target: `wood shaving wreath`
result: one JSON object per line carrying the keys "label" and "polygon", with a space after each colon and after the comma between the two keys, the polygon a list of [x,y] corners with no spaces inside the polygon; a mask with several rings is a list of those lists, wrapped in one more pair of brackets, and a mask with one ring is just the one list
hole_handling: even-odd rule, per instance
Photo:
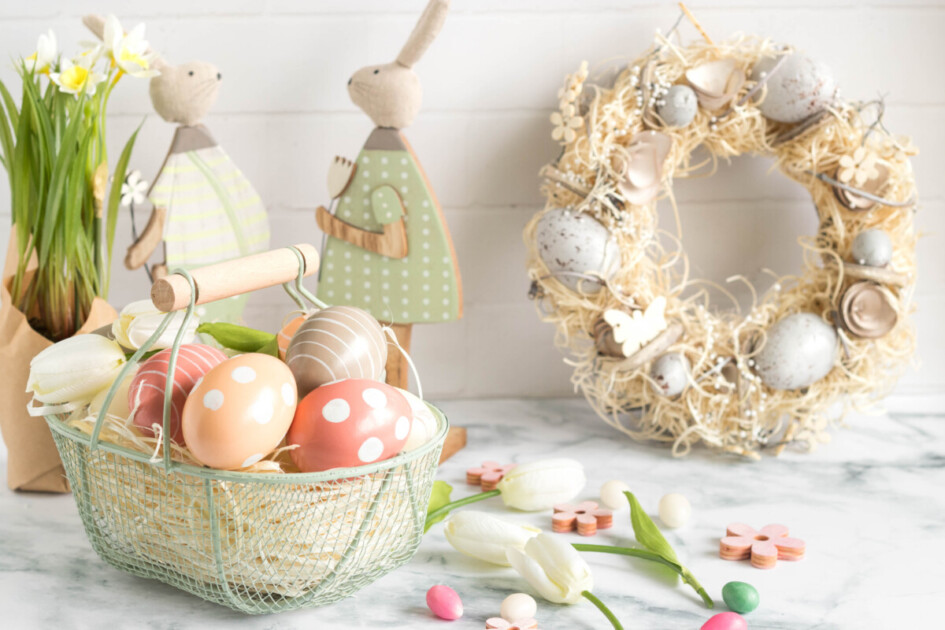
{"label": "wood shaving wreath", "polygon": [[[646,53],[617,72],[612,85],[588,84],[587,63],[566,78],[552,123],[563,153],[542,171],[547,204],[525,228],[529,273],[542,320],[556,324],[556,344],[569,352],[574,384],[607,423],[636,439],[671,442],[674,455],[684,455],[697,443],[756,459],[766,446],[777,453],[790,442],[811,448],[829,437],[826,430],[852,408],[867,408],[887,393],[914,353],[915,335],[908,318],[916,272],[914,216],[916,193],[909,157],[917,153],[909,139],[891,135],[882,124],[882,102],[863,103],[841,100],[828,68],[793,50],[753,36],[738,36],[717,45],[708,39],[685,46],[660,35]],[[805,253],[803,274],[781,277],[760,297],[742,276],[754,299],[747,312],[715,310],[709,303],[709,282],[690,278],[677,212],[675,234],[657,227],[656,201],[667,198],[676,212],[672,189],[673,179],[713,173],[719,160],[747,154],[773,156],[780,171],[809,190],[819,218],[818,232],[798,240]],[[697,148],[707,158],[696,161]]]}

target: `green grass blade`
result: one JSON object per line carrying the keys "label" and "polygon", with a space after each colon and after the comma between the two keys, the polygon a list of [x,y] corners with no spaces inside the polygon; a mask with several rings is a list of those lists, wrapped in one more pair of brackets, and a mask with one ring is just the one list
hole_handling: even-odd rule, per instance
{"label": "green grass blade", "polygon": [[142,121],[126,143],[114,168],[112,186],[108,198],[105,225],[106,236],[105,245],[107,257],[105,262],[106,266],[104,275],[105,281],[102,296],[107,299],[110,283],[113,250],[121,193],[121,189],[137,136],[145,121]]}

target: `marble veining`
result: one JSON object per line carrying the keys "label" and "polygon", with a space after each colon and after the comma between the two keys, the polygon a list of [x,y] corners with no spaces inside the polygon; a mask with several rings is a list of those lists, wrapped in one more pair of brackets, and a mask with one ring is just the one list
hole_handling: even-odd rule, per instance
{"label": "marble veining", "polygon": [[[683,529],[667,531],[667,538],[724,611],[720,589],[730,579],[751,582],[761,593],[761,606],[747,617],[751,630],[939,628],[945,593],[945,418],[932,416],[855,417],[812,455],[787,451],[781,457],[752,464],[698,450],[684,460],[673,459],[665,449],[637,445],[600,422],[580,399],[451,401],[441,405],[454,423],[468,427],[470,446],[441,468],[439,477],[455,485],[454,497],[473,491],[464,482],[464,469],[487,459],[521,462],[552,456],[569,456],[584,463],[589,482],[579,499],[596,499],[599,486],[611,477],[626,480],[653,516],[662,493],[683,492],[693,504],[693,518]],[[482,628],[507,594],[530,589],[512,570],[489,566],[459,554],[446,543],[439,525],[431,529],[411,563],[332,607],[248,618],[161,584],[122,573],[99,560],[87,542],[73,500],[68,496],[17,495],[6,489],[4,478],[0,507],[0,628],[145,628],[181,630],[234,627],[250,629],[321,630],[356,628]],[[675,584],[674,578],[637,560],[587,553],[596,580],[595,592],[618,614],[628,629],[698,628],[710,614],[691,590]],[[807,559],[765,571],[717,558],[718,540],[731,521],[743,521],[757,528],[778,521],[807,543]],[[573,606],[557,606],[538,600],[541,628],[608,628],[605,619],[586,602]],[[424,603],[425,590],[435,583],[448,583],[464,597],[465,617],[451,625],[431,617]],[[513,520],[550,529],[550,513],[511,513],[495,498],[479,507]],[[598,534],[591,542],[621,544],[633,538],[626,510],[616,515],[614,528]]]}

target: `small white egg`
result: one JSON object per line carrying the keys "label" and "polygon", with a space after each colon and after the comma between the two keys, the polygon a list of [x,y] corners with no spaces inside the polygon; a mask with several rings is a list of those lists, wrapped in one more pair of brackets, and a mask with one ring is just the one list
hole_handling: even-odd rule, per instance
{"label": "small white egg", "polygon": [[530,619],[534,618],[537,613],[537,603],[535,599],[528,594],[520,593],[516,593],[508,596],[502,603],[500,610],[500,616],[511,623],[517,620]]}
{"label": "small white egg", "polygon": [[609,509],[617,511],[629,508],[629,503],[624,493],[630,491],[629,485],[619,480],[611,480],[606,482],[601,486],[600,493],[601,502]]}
{"label": "small white egg", "polygon": [[653,364],[650,372],[651,376],[657,384],[659,394],[668,397],[673,397],[683,392],[688,385],[691,366],[687,358],[679,353],[668,353],[659,357]]}
{"label": "small white egg", "polygon": [[536,244],[542,260],[556,279],[572,290],[589,294],[598,293],[603,285],[593,274],[609,279],[619,266],[620,252],[616,237],[603,225],[590,215],[567,208],[554,208],[543,215],[536,228]]}
{"label": "small white egg", "polygon": [[852,253],[853,261],[858,264],[879,267],[885,266],[891,261],[893,249],[891,239],[887,233],[879,229],[870,229],[859,233],[855,238],[852,247]]}
{"label": "small white egg", "polygon": [[763,383],[771,388],[781,390],[794,390],[807,387],[825,377],[833,369],[838,351],[837,336],[835,329],[813,313],[795,313],[780,320],[768,329],[764,345],[755,357],[755,368]]}
{"label": "small white egg", "polygon": [[658,512],[660,519],[666,527],[673,529],[681,527],[687,523],[691,515],[692,508],[688,499],[681,494],[675,493],[671,493],[663,496],[660,501],[658,507]]}
{"label": "small white egg", "polygon": [[664,96],[663,104],[658,106],[657,112],[668,127],[685,127],[693,120],[698,108],[698,101],[695,93],[688,85],[673,85]]}
{"label": "small white egg", "polygon": [[778,57],[768,57],[761,60],[754,67],[751,78],[756,81],[767,76],[765,97],[758,105],[760,111],[768,119],[786,123],[796,123],[818,113],[827,107],[833,99],[836,91],[836,84],[829,68],[824,64],[799,53],[790,53],[773,74],[771,72],[777,62]]}

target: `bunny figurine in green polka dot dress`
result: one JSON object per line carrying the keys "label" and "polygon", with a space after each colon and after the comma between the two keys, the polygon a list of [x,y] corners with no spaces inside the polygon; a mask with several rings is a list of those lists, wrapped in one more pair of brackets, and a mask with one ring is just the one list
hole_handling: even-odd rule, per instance
{"label": "bunny figurine in green polka dot dress", "polygon": [[[421,104],[421,85],[412,68],[433,41],[445,21],[450,0],[431,0],[395,62],[365,67],[355,72],[347,84],[351,99],[376,125],[354,163],[337,157],[328,172],[329,192],[338,202],[334,214],[324,207],[317,208],[317,224],[327,236],[318,286],[318,297],[327,303],[354,305],[370,312],[377,320],[390,323],[402,347],[408,351],[412,324],[457,320],[462,314],[461,283],[453,247],[440,205],[414,152],[399,130],[411,124]],[[406,364],[400,352],[391,351],[387,364],[388,384],[406,387]]]}

